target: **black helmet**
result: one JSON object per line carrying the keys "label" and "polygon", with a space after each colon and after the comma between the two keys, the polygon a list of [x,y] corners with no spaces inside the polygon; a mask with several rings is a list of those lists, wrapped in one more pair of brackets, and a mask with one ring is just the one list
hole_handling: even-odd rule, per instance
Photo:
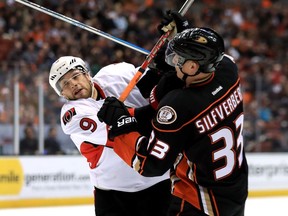
{"label": "black helmet", "polygon": [[166,61],[169,65],[174,66],[173,60],[175,53],[180,57],[177,64],[181,67],[186,60],[193,60],[198,62],[199,66],[199,71],[204,72],[211,72],[215,70],[215,68],[222,59],[224,54],[224,42],[222,37],[217,33],[213,30],[209,28],[193,28],[182,31],[181,33],[176,34],[174,38],[169,42],[166,51]]}

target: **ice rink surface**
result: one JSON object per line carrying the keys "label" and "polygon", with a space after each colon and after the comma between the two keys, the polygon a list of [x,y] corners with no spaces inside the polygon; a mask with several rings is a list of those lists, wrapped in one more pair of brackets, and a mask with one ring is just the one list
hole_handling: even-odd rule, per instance
{"label": "ice rink surface", "polygon": [[[87,216],[95,216],[93,213],[94,209],[93,205],[81,205],[79,206],[70,206],[48,207],[26,208],[4,209],[0,209],[0,216],[19,216],[23,215],[32,216],[51,216],[51,215],[55,216],[64,215],[66,214],[70,216],[80,216],[78,215]],[[247,201],[245,216],[272,216],[270,215],[277,216],[284,216],[288,215],[288,197],[271,197],[267,198],[249,198]]]}

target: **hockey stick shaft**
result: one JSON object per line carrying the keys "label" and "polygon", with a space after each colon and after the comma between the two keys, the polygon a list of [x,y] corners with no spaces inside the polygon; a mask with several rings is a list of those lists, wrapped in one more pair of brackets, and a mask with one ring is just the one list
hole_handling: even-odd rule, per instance
{"label": "hockey stick shaft", "polygon": [[17,2],[22,4],[39,11],[68,23],[76,26],[81,28],[94,34],[96,34],[110,40],[139,52],[148,55],[149,51],[142,48],[126,41],[118,38],[88,25],[80,22],[76,20],[51,10],[27,0],[14,0]]}
{"label": "hockey stick shaft", "polygon": [[[122,93],[119,98],[120,101],[124,102],[141,77],[155,56],[158,51],[163,45],[169,36],[171,32],[169,31],[168,31],[160,37],[160,38],[154,46],[151,51],[142,64],[139,69],[134,76]],[[186,13],[194,1],[195,0],[186,0],[186,1],[183,5],[179,11],[180,14],[183,15]]]}

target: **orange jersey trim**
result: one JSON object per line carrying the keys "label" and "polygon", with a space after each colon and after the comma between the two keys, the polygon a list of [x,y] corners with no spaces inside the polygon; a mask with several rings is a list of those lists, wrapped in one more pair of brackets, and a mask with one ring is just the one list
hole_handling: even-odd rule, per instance
{"label": "orange jersey trim", "polygon": [[230,94],[230,90],[232,89],[239,84],[240,80],[240,78],[238,78],[238,79],[234,85],[220,98],[213,103],[200,113],[192,119],[185,123],[180,127],[178,129],[170,130],[166,130],[160,129],[155,126],[153,122],[152,121],[152,126],[156,129],[161,132],[176,132],[180,130],[184,127],[192,122],[200,116],[217,103],[229,94]]}
{"label": "orange jersey trim", "polygon": [[80,151],[83,156],[87,159],[87,163],[88,162],[91,169],[96,168],[98,162],[101,156],[104,149],[104,146],[100,145],[95,145],[91,143],[87,142],[83,142],[80,147]]}
{"label": "orange jersey trim", "polygon": [[136,147],[135,149],[136,142],[141,135],[137,132],[129,132],[131,133],[121,135],[114,138],[114,152],[119,156],[130,166],[132,165],[132,160],[134,157],[136,153]]}

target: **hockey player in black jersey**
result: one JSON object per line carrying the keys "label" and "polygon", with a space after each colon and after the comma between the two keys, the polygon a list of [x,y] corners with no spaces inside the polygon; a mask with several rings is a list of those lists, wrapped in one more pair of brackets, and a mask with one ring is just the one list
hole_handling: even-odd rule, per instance
{"label": "hockey player in black jersey", "polygon": [[[221,216],[243,216],[248,192],[248,168],[244,151],[243,128],[244,119],[243,100],[237,66],[231,57],[224,54],[224,43],[222,37],[211,28],[190,28],[176,35],[168,44],[166,51],[166,62],[170,65],[175,67],[175,71],[164,76],[151,92],[150,99],[151,107],[150,111],[153,115],[152,107],[156,110],[151,120],[152,130],[150,137],[145,137],[138,132],[137,119],[144,119],[140,109],[127,109],[118,99],[111,97],[107,98],[104,104],[98,113],[98,118],[110,126],[109,138],[115,140],[114,151],[130,166],[142,175],[147,176],[158,176],[170,169],[170,176],[172,184],[171,192],[173,196],[170,204],[169,215],[202,216],[208,215]],[[144,117],[148,119],[148,112]],[[173,85],[177,86],[174,90]]]}

